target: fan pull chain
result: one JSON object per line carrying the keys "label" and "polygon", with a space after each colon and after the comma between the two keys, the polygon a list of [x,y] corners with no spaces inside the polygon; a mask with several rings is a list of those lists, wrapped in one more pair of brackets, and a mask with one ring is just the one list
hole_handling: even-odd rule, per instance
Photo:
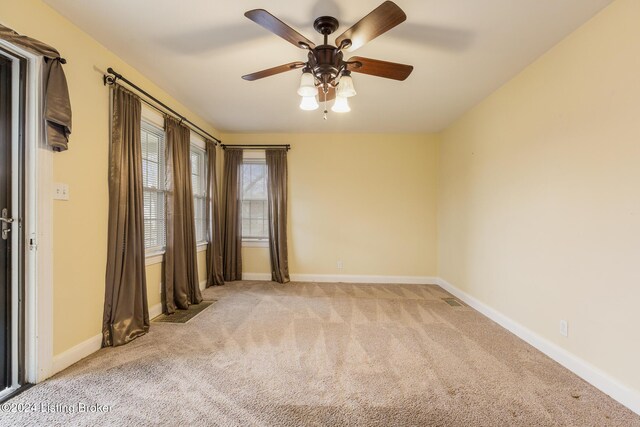
{"label": "fan pull chain", "polygon": [[324,109],[323,118],[326,122],[327,118],[327,112],[328,114],[327,105],[327,92],[323,90],[324,98]]}

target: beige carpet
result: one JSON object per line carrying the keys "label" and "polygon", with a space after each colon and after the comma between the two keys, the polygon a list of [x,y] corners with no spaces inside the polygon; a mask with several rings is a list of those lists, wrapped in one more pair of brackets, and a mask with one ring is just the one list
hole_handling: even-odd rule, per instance
{"label": "beige carpet", "polygon": [[206,290],[203,297],[219,301],[187,324],[152,324],[151,333],[123,347],[102,350],[10,401],[15,405],[48,403],[52,409],[95,404],[111,406],[108,413],[68,413],[38,412],[17,414],[0,412],[1,425],[238,425],[298,426],[302,425],[433,426],[640,426],[639,417],[467,306],[453,307],[441,299],[450,296],[437,286],[324,284],[296,283],[282,285],[264,282],[239,282]]}

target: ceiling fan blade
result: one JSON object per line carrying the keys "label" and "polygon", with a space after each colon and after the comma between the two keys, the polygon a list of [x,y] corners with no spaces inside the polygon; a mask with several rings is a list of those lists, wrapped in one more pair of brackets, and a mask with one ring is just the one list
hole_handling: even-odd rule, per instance
{"label": "ceiling fan blade", "polygon": [[[334,87],[330,86],[329,85],[328,90],[328,91],[326,95],[326,101],[330,101],[336,98],[336,91]],[[321,103],[325,101],[325,96],[322,88],[321,85],[318,89],[318,102]]]}
{"label": "ceiling fan blade", "polygon": [[306,64],[302,62],[294,62],[285,64],[271,68],[249,74],[242,76],[243,80],[252,81],[271,76],[277,74],[300,68],[304,67]]}
{"label": "ceiling fan blade", "polygon": [[245,16],[266,29],[300,48],[306,48],[300,44],[304,44],[310,48],[314,48],[315,44],[286,24],[265,10],[263,9],[255,9],[246,12]]}
{"label": "ceiling fan blade", "polygon": [[347,69],[350,71],[355,72],[402,81],[406,79],[411,73],[414,66],[361,57],[351,57],[347,62]]}
{"label": "ceiling fan blade", "polygon": [[391,1],[386,1],[355,24],[336,39],[336,46],[339,47],[344,40],[350,40],[352,45],[345,50],[350,51],[357,49],[366,43],[386,32],[406,20],[406,14],[396,4]]}

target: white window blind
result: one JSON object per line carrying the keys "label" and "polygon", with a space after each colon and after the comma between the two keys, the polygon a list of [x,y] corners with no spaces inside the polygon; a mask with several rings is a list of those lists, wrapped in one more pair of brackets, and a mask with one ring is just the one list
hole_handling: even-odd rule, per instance
{"label": "white window blind", "polygon": [[194,203],[194,213],[196,237],[197,243],[205,243],[207,238],[206,221],[206,193],[207,189],[206,182],[207,175],[206,166],[206,152],[195,144],[191,144],[191,174]]}
{"label": "white window blind", "polygon": [[242,193],[241,197],[242,211],[242,238],[245,240],[268,240],[269,234],[267,204],[267,167],[264,159],[244,157],[242,166],[241,183]]}
{"label": "white window blind", "polygon": [[165,138],[163,129],[144,120],[141,125],[143,192],[144,224],[144,233],[145,247],[148,253],[163,250],[166,242],[165,209],[166,190],[165,181]]}

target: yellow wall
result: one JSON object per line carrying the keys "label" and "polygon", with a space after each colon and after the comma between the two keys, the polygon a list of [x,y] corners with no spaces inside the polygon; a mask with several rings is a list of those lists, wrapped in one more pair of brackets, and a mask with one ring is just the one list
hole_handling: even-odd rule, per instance
{"label": "yellow wall", "polygon": [[154,307],[161,303],[160,284],[164,282],[163,263],[158,263],[156,264],[148,265],[146,268],[147,290],[148,300],[148,307]]}
{"label": "yellow wall", "polygon": [[[289,235],[290,269],[293,274],[432,276],[437,274],[473,296],[633,388],[640,389],[637,303],[640,299],[640,271],[636,254],[640,253],[640,124],[640,62],[638,56],[640,1],[618,0],[447,129],[440,137],[425,135],[314,135],[224,134],[225,143],[290,143],[293,149],[289,153]],[[106,254],[108,139],[108,90],[102,85],[101,74],[111,65],[211,132],[216,131],[131,67],[38,0],[1,1],[0,23],[57,47],[65,58],[74,114],[73,133],[69,151],[54,154],[54,180],[70,185],[70,200],[54,202],[54,354],[59,354],[101,332]],[[243,248],[245,272],[269,273],[268,252],[263,248]],[[158,304],[161,264],[148,267],[149,304]],[[558,335],[559,319],[569,320],[569,338]],[[199,271],[203,276],[203,253],[199,254]],[[344,270],[336,269],[338,259],[344,262]]]}
{"label": "yellow wall", "polygon": [[[638,303],[640,299],[640,29],[640,1],[618,0],[461,118],[442,135],[439,166],[439,274],[449,282],[634,389],[640,391]],[[569,337],[559,335],[559,320],[569,321]]]}
{"label": "yellow wall", "polygon": [[[0,22],[17,31],[50,44],[58,49],[68,62],[65,66],[73,110],[73,129],[69,151],[54,154],[54,181],[69,184],[70,201],[54,201],[53,245],[54,249],[53,285],[54,289],[54,355],[58,354],[100,333],[102,320],[107,240],[109,103],[108,90],[102,83],[102,74],[110,66],[140,85],[169,105],[186,114],[205,129],[215,132],[205,121],[195,115],[146,78],[49,7],[38,0],[2,1],[0,8]],[[157,284],[149,282],[149,301],[157,297]]]}
{"label": "yellow wall", "polygon": [[[292,274],[382,275],[397,276],[436,276],[436,175],[437,137],[432,135],[336,134],[224,134],[224,144],[291,144],[292,148],[288,155],[289,179],[289,210],[288,227],[290,270]],[[270,273],[268,248],[243,248],[243,272]],[[343,270],[337,270],[337,260],[343,260]]]}

